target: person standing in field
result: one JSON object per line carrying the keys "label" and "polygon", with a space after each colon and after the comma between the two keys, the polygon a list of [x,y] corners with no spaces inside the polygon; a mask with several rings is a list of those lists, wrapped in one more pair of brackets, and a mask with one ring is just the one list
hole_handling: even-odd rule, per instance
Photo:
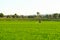
{"label": "person standing in field", "polygon": [[39,22],[40,23],[41,23],[41,19],[40,14],[41,13],[37,12],[37,19]]}

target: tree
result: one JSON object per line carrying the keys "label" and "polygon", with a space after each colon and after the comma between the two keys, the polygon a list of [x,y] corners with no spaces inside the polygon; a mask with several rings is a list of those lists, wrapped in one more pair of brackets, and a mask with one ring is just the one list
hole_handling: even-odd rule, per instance
{"label": "tree", "polygon": [[12,14],[12,18],[15,18],[14,14],[13,16]]}
{"label": "tree", "polygon": [[56,14],[53,14],[53,16],[55,19],[59,18],[59,17],[58,13],[54,13]]}
{"label": "tree", "polygon": [[28,18],[34,18],[34,16],[33,15],[29,15]]}
{"label": "tree", "polygon": [[60,19],[60,15],[59,13],[59,17]]}
{"label": "tree", "polygon": [[8,18],[10,18],[10,15],[5,16]]}
{"label": "tree", "polygon": [[2,13],[0,13],[0,17],[4,17],[4,14]]}
{"label": "tree", "polygon": [[37,17],[40,24],[41,22],[40,13],[38,12],[37,11]]}
{"label": "tree", "polygon": [[50,15],[45,15],[45,19],[46,17],[48,20],[49,16]]}
{"label": "tree", "polygon": [[18,15],[15,13],[15,14],[11,16],[14,18],[18,18]]}
{"label": "tree", "polygon": [[48,15],[48,18],[51,19],[53,18],[52,15]]}

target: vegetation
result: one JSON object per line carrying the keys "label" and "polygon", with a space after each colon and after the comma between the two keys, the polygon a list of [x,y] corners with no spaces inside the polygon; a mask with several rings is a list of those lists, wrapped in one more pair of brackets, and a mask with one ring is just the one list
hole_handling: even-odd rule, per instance
{"label": "vegetation", "polygon": [[50,21],[42,21],[42,23],[39,23],[35,21],[25,21],[19,20],[21,21],[16,20],[14,21],[0,21],[0,40],[59,40],[60,38],[60,24],[59,26],[60,22],[52,21],[48,22]]}
{"label": "vegetation", "polygon": [[40,23],[42,19],[43,22],[43,20],[47,21],[45,20],[51,20],[49,21],[54,20],[60,20],[60,14],[58,13],[50,14],[42,15],[41,16],[39,12],[37,12],[37,15],[30,15],[26,16],[22,15],[17,15],[17,13],[16,13],[13,15],[5,15],[2,13],[0,13],[0,18],[19,18],[22,19],[20,18],[25,19],[27,18],[28,19],[37,19],[39,22]]}
{"label": "vegetation", "polygon": [[2,13],[0,13],[0,17],[4,17],[4,14]]}
{"label": "vegetation", "polygon": [[[48,15],[50,14],[44,15],[40,15],[39,11],[38,13],[37,11],[37,15],[31,15],[27,16],[21,15],[20,16],[15,13],[14,15],[5,15],[2,13],[0,13],[0,40],[60,40],[60,14],[56,13],[52,14]],[[38,24],[38,22],[39,22],[39,23]]]}

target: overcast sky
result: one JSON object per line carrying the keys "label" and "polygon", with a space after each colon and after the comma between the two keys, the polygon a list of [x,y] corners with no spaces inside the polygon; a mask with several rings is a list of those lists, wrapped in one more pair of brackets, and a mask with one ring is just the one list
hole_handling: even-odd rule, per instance
{"label": "overcast sky", "polygon": [[19,15],[31,15],[36,14],[37,11],[41,13],[42,14],[49,14],[56,13],[54,12],[60,13],[60,0],[0,0],[0,12],[3,12],[5,14],[9,14],[10,15],[16,13]]}

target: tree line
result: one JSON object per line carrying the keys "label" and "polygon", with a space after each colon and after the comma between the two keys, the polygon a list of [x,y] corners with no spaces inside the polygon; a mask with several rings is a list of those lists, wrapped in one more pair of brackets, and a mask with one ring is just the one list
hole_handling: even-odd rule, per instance
{"label": "tree line", "polygon": [[39,15],[39,18],[44,19],[60,19],[60,14],[58,13],[50,14],[42,15],[41,16],[39,12],[37,12],[37,15],[31,15],[27,16],[21,15],[20,16],[15,13],[14,15],[5,15],[2,13],[0,13],[0,18],[37,18]]}

